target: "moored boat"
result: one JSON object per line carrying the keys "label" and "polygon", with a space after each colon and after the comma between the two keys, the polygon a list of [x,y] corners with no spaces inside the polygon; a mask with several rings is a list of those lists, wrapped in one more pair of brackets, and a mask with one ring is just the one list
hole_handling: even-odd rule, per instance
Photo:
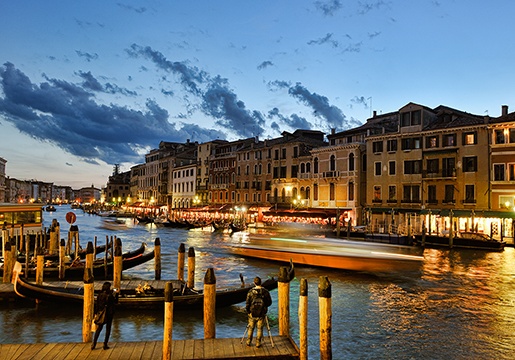
{"label": "moored boat", "polygon": [[[476,249],[490,251],[503,251],[507,242],[494,239],[485,234],[473,232],[460,232],[455,234],[452,240],[452,248],[461,248]],[[416,235],[416,241],[420,244],[424,244],[424,246],[433,247],[451,247],[449,236],[426,235],[423,239],[421,235]]]}
{"label": "moored boat", "polygon": [[[79,305],[83,304],[83,286],[65,286],[67,287],[46,283],[39,285],[25,280],[17,276],[14,283],[14,290],[20,296],[41,301],[51,302],[53,304],[74,304]],[[119,293],[118,308],[143,309],[164,309],[164,287],[159,288],[155,288],[151,286],[139,286],[136,288],[125,288],[122,286]],[[173,280],[173,296],[174,308],[192,309],[197,308],[202,308],[204,298],[202,290],[197,290],[186,288],[184,282],[177,280]],[[253,287],[252,283],[243,286],[220,289],[216,290],[216,307],[222,307],[240,303],[246,300],[247,292]],[[262,285],[269,290],[277,289],[277,280],[274,278],[269,278],[264,281]],[[95,291],[95,295],[99,292]]]}
{"label": "moored boat", "polygon": [[[147,262],[154,258],[154,251],[144,253],[146,245],[143,243],[139,248],[133,251],[122,254],[122,270],[127,270]],[[92,268],[94,279],[104,279],[112,277],[114,265],[112,259],[108,259],[107,263],[103,258],[98,258],[94,263]],[[84,275],[84,269],[85,265],[83,261],[75,261],[70,264],[65,265],[65,279],[70,280],[83,279]],[[58,264],[52,264],[43,268],[43,279],[55,279],[59,278],[59,268]],[[28,278],[34,278],[36,274],[35,265],[28,268]],[[0,275],[3,276],[3,267],[0,267]],[[22,271],[25,271],[24,266]]]}

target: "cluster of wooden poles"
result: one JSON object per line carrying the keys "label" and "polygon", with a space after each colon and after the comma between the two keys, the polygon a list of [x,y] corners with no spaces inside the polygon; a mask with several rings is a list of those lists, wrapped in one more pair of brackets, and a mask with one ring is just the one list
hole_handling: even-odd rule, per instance
{"label": "cluster of wooden poles", "polygon": [[[321,275],[318,286],[320,327],[319,325],[320,339],[320,359],[327,360],[332,359],[331,337],[332,331],[331,285],[327,277]],[[216,276],[213,268],[208,268],[205,274],[203,288],[204,300],[203,307],[204,329],[204,339],[216,339]],[[278,324],[280,336],[290,336],[290,293],[291,269],[287,267],[280,267],[278,281]],[[307,279],[301,278],[300,283],[299,306],[298,310],[300,334],[300,359],[304,360],[308,359],[308,284]],[[165,283],[163,352],[163,360],[170,360],[172,356],[173,304],[173,282],[169,281]],[[93,277],[90,270],[86,266],[84,282],[83,342],[90,342],[92,338],[92,323],[94,312],[94,294]],[[195,273],[195,250],[191,246],[188,251],[188,275],[187,286],[193,288]],[[184,281],[185,247],[182,243],[178,251],[178,279]],[[160,249],[160,239],[156,237],[156,261],[160,262]],[[113,280],[113,288],[120,288],[121,276],[121,271],[119,276],[115,276]],[[156,280],[160,280],[160,265],[156,265]],[[122,252],[116,250],[117,246],[115,244],[115,255]],[[88,264],[89,252],[85,260]]]}

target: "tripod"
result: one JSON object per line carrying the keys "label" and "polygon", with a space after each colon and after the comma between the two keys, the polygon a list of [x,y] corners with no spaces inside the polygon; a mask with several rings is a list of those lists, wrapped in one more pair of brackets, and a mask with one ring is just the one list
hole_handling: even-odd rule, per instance
{"label": "tripod", "polygon": [[[272,338],[269,322],[268,317],[266,314],[264,319],[269,336],[271,342],[271,346],[274,347],[275,345],[273,341],[273,336]],[[241,343],[243,343],[248,331],[249,331],[249,326],[247,323],[244,333],[240,342]]]}

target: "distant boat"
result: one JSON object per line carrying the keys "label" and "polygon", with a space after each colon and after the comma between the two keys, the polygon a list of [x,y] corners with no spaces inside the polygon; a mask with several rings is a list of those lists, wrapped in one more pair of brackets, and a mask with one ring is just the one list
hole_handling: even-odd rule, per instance
{"label": "distant boat", "polygon": [[47,205],[44,209],[46,210],[44,211],[51,212],[55,212],[56,210],[56,208],[52,205]]}
{"label": "distant boat", "polygon": [[229,245],[229,251],[234,254],[244,256],[284,262],[292,261],[297,264],[346,270],[370,272],[384,272],[404,270],[419,270],[423,262],[423,257],[418,255],[419,250],[415,247],[342,240],[320,239],[261,237],[252,237],[240,243]]}
{"label": "distant boat", "polygon": [[[473,232],[458,232],[454,235],[452,246],[455,248],[462,248],[477,249],[489,251],[503,251],[505,247],[506,242],[493,239],[486,234]],[[424,241],[425,246],[436,247],[449,247],[449,236],[426,235]],[[422,236],[417,234],[416,239],[419,244],[422,244]]]}

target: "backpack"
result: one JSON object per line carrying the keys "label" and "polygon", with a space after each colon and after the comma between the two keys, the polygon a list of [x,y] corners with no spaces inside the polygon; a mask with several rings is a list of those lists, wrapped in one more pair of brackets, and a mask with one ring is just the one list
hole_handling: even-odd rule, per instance
{"label": "backpack", "polygon": [[254,295],[255,294],[252,300],[250,307],[250,312],[253,318],[254,317],[262,317],[264,314],[265,304],[262,291],[258,290],[254,291]]}

